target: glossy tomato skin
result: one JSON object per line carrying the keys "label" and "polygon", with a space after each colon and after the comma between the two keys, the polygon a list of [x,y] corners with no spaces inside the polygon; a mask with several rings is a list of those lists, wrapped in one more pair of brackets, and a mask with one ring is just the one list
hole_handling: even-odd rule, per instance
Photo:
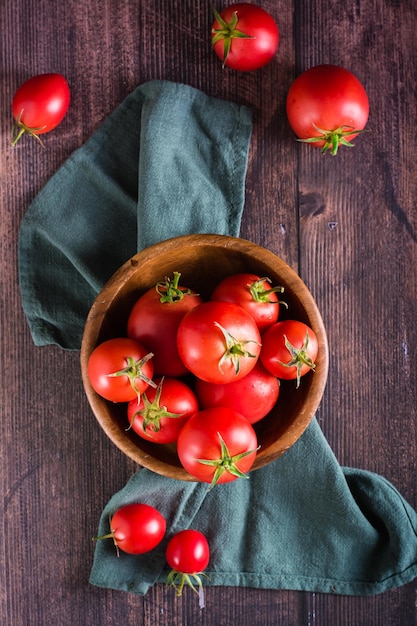
{"label": "glossy tomato skin", "polygon": [[[97,346],[90,355],[87,367],[87,372],[90,383],[94,390],[105,399],[115,402],[128,402],[138,397],[138,393],[143,392],[150,384],[140,377],[135,377],[133,385],[128,375],[113,376],[116,372],[120,372],[129,366],[129,359],[138,362],[150,353],[139,341],[123,337],[106,340]],[[151,358],[141,367],[141,372],[147,379],[151,380],[154,372]]]}
{"label": "glossy tomato skin", "polygon": [[257,5],[248,3],[238,3],[227,7],[220,12],[220,16],[225,22],[230,23],[236,13],[237,23],[235,28],[249,36],[246,38],[232,37],[229,53],[224,61],[224,40],[220,39],[216,41],[216,33],[223,28],[216,18],[212,25],[212,43],[214,51],[224,64],[232,69],[240,71],[251,71],[259,69],[269,63],[276,53],[279,43],[279,32],[277,24],[273,17],[266,11]]}
{"label": "glossy tomato skin", "polygon": [[123,551],[130,554],[142,554],[148,552],[156,547],[162,540],[166,531],[166,521],[162,514],[156,509],[148,504],[140,503],[132,503],[122,507],[111,517],[110,526],[114,541],[117,547]]}
{"label": "glossy tomato skin", "polygon": [[64,118],[68,110],[70,102],[70,91],[69,86],[65,78],[61,74],[53,73],[39,74],[29,79],[20,86],[14,95],[12,102],[12,112],[14,118],[37,135],[49,132],[57,126]]}
{"label": "glossy tomato skin", "polygon": [[244,416],[252,424],[265,417],[272,409],[278,400],[280,387],[279,380],[265,369],[259,360],[255,366],[245,377],[227,384],[215,384],[197,379],[195,383],[195,390],[201,409],[212,407],[228,407]]}
{"label": "glossy tomato skin", "polygon": [[[259,329],[250,314],[238,305],[231,303],[210,301],[202,304],[185,315],[178,328],[177,339],[177,346],[180,357],[188,370],[198,377],[209,382],[220,383],[227,383],[245,376],[255,365],[258,359],[261,347],[261,339]],[[245,354],[224,356],[229,352],[224,330],[238,342]]]}
{"label": "glossy tomato skin", "polygon": [[[136,398],[129,402],[127,410],[129,424],[134,431],[144,439],[156,443],[166,444],[175,442],[181,429],[188,419],[199,410],[199,404],[195,393],[186,383],[178,379],[165,377],[161,379],[155,377],[154,381],[159,388],[148,387],[141,396],[139,405]],[[146,410],[145,402],[152,405]],[[161,390],[158,398],[158,388]]]}
{"label": "glossy tomato skin", "polygon": [[169,540],[166,550],[166,559],[169,566],[179,572],[186,574],[195,574],[203,572],[208,566],[210,558],[210,549],[207,539],[204,534],[199,531],[192,529],[185,529],[177,533]]}
{"label": "glossy tomato skin", "polygon": [[[211,300],[229,302],[237,304],[243,307],[254,319],[261,333],[278,320],[280,303],[277,291],[274,291],[269,281],[265,278],[253,273],[240,273],[231,275],[222,280],[215,288],[211,295]],[[255,289],[255,294],[265,292],[264,296],[256,298],[251,289]],[[279,287],[279,292],[283,289]]]}
{"label": "glossy tomato skin", "polygon": [[[315,66],[307,70],[295,79],[290,88],[287,96],[286,107],[289,124],[296,135],[301,139],[321,136],[319,129],[327,131],[333,131],[341,127],[358,131],[364,129],[367,123],[369,114],[369,102],[367,94],[363,86],[356,76],[346,69],[336,65],[325,64]],[[325,141],[319,141],[311,144],[316,147],[323,148]],[[348,137],[349,141],[353,140],[358,133],[353,132]]]}
{"label": "glossy tomato skin", "polygon": [[176,339],[178,327],[185,314],[203,302],[202,297],[192,291],[190,295],[185,295],[181,301],[161,303],[159,293],[155,288],[151,288],[140,297],[134,305],[128,317],[127,330],[128,336],[138,340],[150,349],[154,353],[153,362],[154,370],[156,375],[175,377],[180,377],[185,375],[189,372],[178,354]]}
{"label": "glossy tomato skin", "polygon": [[306,342],[306,338],[308,338],[306,353],[308,357],[314,364],[318,353],[318,343],[317,338],[313,330],[305,324],[297,320],[284,320],[277,323],[267,330],[263,337],[263,344],[260,359],[265,368],[271,373],[280,379],[289,380],[297,379],[297,375],[302,376],[311,371],[312,367],[306,364],[301,365],[298,371],[296,365],[288,366],[291,361],[291,353],[285,343],[286,338],[294,348],[301,350]]}
{"label": "glossy tomato skin", "polygon": [[[215,472],[214,466],[201,463],[198,459],[209,460],[220,460],[222,456],[220,434],[226,445],[231,457],[247,452],[252,452],[237,462],[238,469],[244,474],[249,471],[255,461],[258,444],[256,434],[252,426],[246,418],[235,411],[226,407],[216,407],[202,410],[189,418],[179,435],[177,442],[177,450],[180,461],[185,470],[201,482],[212,483]],[[218,484],[230,482],[236,480],[236,476],[228,471],[224,471],[218,480]]]}

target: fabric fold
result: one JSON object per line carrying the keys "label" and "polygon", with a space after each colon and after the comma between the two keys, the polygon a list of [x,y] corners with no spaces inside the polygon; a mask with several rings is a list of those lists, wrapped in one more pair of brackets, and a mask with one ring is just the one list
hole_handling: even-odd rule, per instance
{"label": "fabric fold", "polygon": [[194,233],[214,233],[238,236],[244,201],[244,191],[252,118],[250,110],[243,106],[210,97],[192,87],[167,81],[150,81],[136,88],[105,121],[83,146],[75,151],[34,199],[22,221],[19,237],[19,276],[23,308],[36,346],[56,344],[66,349],[79,349],[85,320],[93,301],[104,284],[125,261],[148,245],[179,235]]}
{"label": "fabric fold", "polygon": [[155,552],[137,557],[125,555],[116,556],[112,541],[97,546],[90,580],[92,584],[144,594],[155,581],[165,582],[168,571],[165,564],[164,550],[169,537],[182,528],[194,527],[207,535],[211,549],[211,558],[204,584],[323,592],[345,595],[374,595],[411,581],[417,576],[417,515],[391,483],[376,474],[339,465],[315,418],[304,434],[289,451],[268,466],[250,473],[248,480],[241,480],[207,490],[207,485],[178,481],[158,476],[143,468],[133,475],[126,487],[113,497],[104,510],[100,520],[99,535],[109,531],[109,516],[122,505],[134,501],[151,503],[167,517],[167,537]]}

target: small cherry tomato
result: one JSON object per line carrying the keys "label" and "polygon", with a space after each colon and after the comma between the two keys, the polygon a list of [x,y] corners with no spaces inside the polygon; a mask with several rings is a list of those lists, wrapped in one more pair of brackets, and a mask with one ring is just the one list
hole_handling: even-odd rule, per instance
{"label": "small cherry tomato", "polygon": [[155,508],[145,503],[133,503],[124,506],[117,510],[110,520],[110,533],[97,538],[96,536],[95,540],[99,540],[112,538],[116,547],[126,553],[133,554],[140,554],[148,552],[155,548],[162,540],[165,534],[166,528],[166,521],[162,514]]}
{"label": "small cherry tomato", "polygon": [[204,303],[193,309],[184,316],[178,328],[177,339],[178,352],[183,362],[190,372],[199,378],[208,382],[221,383],[227,383],[245,376],[255,365],[258,359],[261,348],[261,339],[259,330],[253,318],[240,306],[232,303],[211,301]]}
{"label": "small cherry tomato", "polygon": [[168,576],[167,580],[167,584],[175,588],[178,596],[181,596],[185,584],[189,585],[195,592],[199,593],[200,599],[200,608],[204,608],[204,600],[201,576],[204,571],[208,566],[210,558],[210,549],[207,539],[204,534],[199,531],[191,529],[185,529],[177,533],[169,540],[166,550],[166,559],[171,571]]}
{"label": "small cherry tomato", "polygon": [[153,374],[152,355],[140,342],[127,338],[121,337],[107,340],[97,346],[90,355],[87,367],[87,372],[90,383],[94,390],[105,399],[115,402],[128,402],[137,398],[149,385],[156,386],[152,379]]}
{"label": "small cherry tomato", "polygon": [[300,378],[310,371],[315,369],[315,362],[318,352],[318,345],[317,338],[313,330],[305,324],[297,320],[284,320],[277,323],[268,329],[263,336],[263,344],[260,359],[265,368],[271,373],[279,378],[289,380],[296,379],[298,388],[300,382]]}
{"label": "small cherry tomato", "polygon": [[190,416],[198,411],[199,407],[196,395],[186,383],[178,379],[165,377],[161,379],[156,378],[154,382],[158,384],[157,388],[148,387],[141,395],[140,402],[135,399],[129,402],[127,411],[130,427],[142,438],[155,443],[172,443],[177,440],[179,432]]}
{"label": "small cherry tomato", "polygon": [[195,390],[201,409],[212,407],[228,407],[244,416],[252,424],[258,421],[267,415],[275,405],[278,399],[280,387],[279,380],[265,369],[259,360],[255,366],[245,377],[227,384],[213,384],[196,378]]}
{"label": "small cherry tomato", "polygon": [[284,291],[283,287],[279,286],[272,287],[269,278],[250,273],[240,273],[228,276],[219,283],[213,291],[211,295],[211,300],[218,301],[231,302],[242,306],[254,319],[261,333],[278,320],[280,303],[277,294]]}
{"label": "small cherry tomato", "polygon": [[70,91],[67,81],[61,74],[53,73],[48,73],[34,76],[23,83],[15,92],[12,102],[12,111],[15,122],[13,131],[12,144],[15,145],[22,135],[26,133],[39,139],[38,135],[51,131],[62,121],[68,111],[70,100]]}
{"label": "small cherry tomato", "polygon": [[273,17],[262,8],[254,4],[246,3],[238,3],[223,9],[220,13],[213,9],[215,19],[212,25],[211,41],[215,54],[223,61],[223,65],[239,71],[250,71],[259,69],[270,62],[278,49],[279,39],[279,33],[277,25]]}

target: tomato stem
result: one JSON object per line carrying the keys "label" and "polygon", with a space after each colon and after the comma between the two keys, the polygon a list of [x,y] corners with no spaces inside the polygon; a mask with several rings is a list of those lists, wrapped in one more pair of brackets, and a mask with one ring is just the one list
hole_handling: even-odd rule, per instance
{"label": "tomato stem", "polygon": [[217,459],[195,459],[199,462],[205,465],[211,466],[215,468],[213,477],[209,487],[209,491],[217,484],[224,472],[228,472],[237,478],[243,478],[248,479],[248,476],[239,470],[237,463],[243,458],[258,451],[260,447],[231,456],[227,446],[220,432],[217,432],[220,441],[221,451],[221,456]]}
{"label": "tomato stem", "polygon": [[91,538],[94,540],[92,541],[98,541],[110,538],[114,538],[113,534],[111,531],[110,533],[103,535]]}
{"label": "tomato stem", "polygon": [[127,376],[133,389],[136,393],[139,401],[140,393],[138,389],[137,390],[136,380],[139,379],[145,382],[152,387],[156,388],[157,387],[156,383],[152,380],[142,371],[143,367],[154,355],[154,354],[150,352],[140,359],[135,361],[133,357],[126,357],[127,367],[107,375],[109,377],[114,377]]}
{"label": "tomato stem", "polygon": [[240,361],[241,357],[257,358],[251,353],[243,347],[250,343],[260,344],[256,341],[251,339],[245,340],[237,340],[230,332],[217,322],[214,322],[215,326],[220,329],[224,337],[226,345],[226,350],[219,361],[218,366],[220,370],[227,359],[231,359],[234,365],[236,376],[240,371]]}
{"label": "tomato stem", "polygon": [[164,378],[163,377],[157,388],[156,394],[153,403],[148,398],[146,392],[142,393],[141,399],[144,405],[144,408],[135,412],[130,422],[128,430],[132,427],[134,421],[137,416],[143,416],[143,421],[142,426],[144,432],[147,432],[148,427],[152,424],[154,432],[159,432],[161,427],[160,422],[162,418],[179,418],[184,415],[181,413],[177,413],[169,412],[166,406],[160,406],[160,398],[162,390],[162,386]]}
{"label": "tomato stem", "polygon": [[313,143],[324,142],[321,152],[323,154],[329,150],[334,157],[336,155],[339,147],[341,145],[348,147],[354,147],[354,144],[349,141],[348,138],[353,135],[357,135],[368,131],[364,129],[359,130],[347,125],[344,125],[334,130],[327,130],[321,129],[314,124],[313,123],[314,128],[321,134],[319,136],[315,136],[303,139],[298,139],[298,141],[306,143]]}
{"label": "tomato stem", "polygon": [[173,587],[176,591],[177,597],[181,597],[185,585],[189,586],[199,597],[199,606],[201,609],[205,607],[204,597],[204,593],[201,576],[207,576],[202,572],[198,572],[190,574],[184,573],[173,568],[168,575],[167,580],[167,585]]}
{"label": "tomato stem", "polygon": [[215,19],[220,26],[220,29],[212,28],[212,43],[213,47],[218,41],[223,41],[223,60],[222,67],[224,68],[231,49],[232,41],[235,38],[240,38],[253,39],[254,37],[243,32],[237,29],[238,20],[237,11],[234,12],[232,17],[229,22],[223,19],[217,10],[213,6],[212,8]]}
{"label": "tomato stem", "polygon": [[296,387],[297,389],[300,384],[301,374],[301,370],[304,365],[307,365],[313,372],[315,368],[315,364],[311,358],[307,355],[307,351],[309,340],[309,336],[307,331],[306,333],[305,339],[302,347],[298,349],[293,346],[288,340],[286,335],[284,335],[285,345],[289,352],[291,356],[290,361],[286,363],[279,361],[280,364],[285,367],[289,367],[296,366],[297,370]]}
{"label": "tomato stem", "polygon": [[[264,289],[264,283],[266,282],[271,283],[271,281],[268,277],[264,277],[255,281],[248,286],[252,297],[255,302],[266,302],[270,303],[269,297],[271,293],[284,293],[284,287],[280,286],[271,287],[270,289]],[[276,304],[280,304],[277,301]]]}
{"label": "tomato stem", "polygon": [[20,112],[12,129],[12,146],[15,146],[22,136],[26,133],[32,136],[45,148],[44,144],[40,138],[37,133],[45,129],[46,126],[35,128],[30,128],[24,124],[21,120],[23,113],[23,108]]}
{"label": "tomato stem", "polygon": [[112,516],[109,516],[109,520],[110,532],[100,536],[93,537],[92,540],[95,541],[99,541],[112,538],[115,548],[116,546],[116,551],[118,558],[120,555],[120,551],[113,531],[111,527]]}
{"label": "tomato stem", "polygon": [[166,277],[164,281],[158,282],[155,287],[156,291],[160,296],[160,303],[174,303],[182,300],[185,295],[191,295],[191,290],[188,288],[184,288],[179,286],[179,281],[181,273],[177,272],[173,272],[173,279]]}

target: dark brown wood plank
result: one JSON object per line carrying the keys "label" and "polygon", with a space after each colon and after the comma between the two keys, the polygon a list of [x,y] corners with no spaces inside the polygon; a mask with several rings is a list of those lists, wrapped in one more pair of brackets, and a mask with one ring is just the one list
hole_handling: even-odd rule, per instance
{"label": "dark brown wood plank", "polygon": [[[417,582],[376,597],[360,598],[236,588],[207,588],[205,610],[201,613],[191,592],[179,600],[163,585],[157,585],[143,598],[89,586],[88,579],[94,547],[91,541],[102,507],[136,469],[107,439],[90,413],[82,388],[77,354],[33,346],[21,309],[17,270],[17,238],[21,218],[37,192],[74,149],[79,147],[136,85],[153,78],[180,81],[199,88],[209,94],[249,105],[254,111],[254,127],[248,171],[242,235],[274,251],[301,273],[317,300],[328,329],[331,355],[329,382],[319,415],[320,424],[341,463],[378,471],[393,482],[413,506],[417,507],[415,468],[417,454],[415,313],[417,309],[415,188],[416,184],[416,64],[414,40],[417,14],[413,1],[376,3],[371,0],[346,5],[342,0],[298,3],[270,0],[260,3],[277,17],[281,32],[280,52],[272,64],[262,71],[245,75],[222,70],[207,41],[211,22],[210,3],[174,0],[81,2],[49,3],[20,0],[0,5],[1,58],[0,109],[1,120],[0,179],[1,294],[0,307],[1,540],[0,567],[5,579],[0,587],[0,622],[9,625],[64,626],[68,624],[225,625],[346,625],[357,624],[399,626],[417,624],[415,600]],[[285,120],[285,95],[293,78],[303,69],[320,62],[337,62],[351,68],[367,86],[371,102],[370,132],[357,140],[355,150],[342,152],[334,159],[296,142]],[[29,76],[46,71],[64,72],[72,88],[71,110],[61,127],[46,137],[47,149],[27,140],[14,150],[9,146],[10,100],[17,86]]]}
{"label": "dark brown wood plank", "polygon": [[[298,30],[297,63],[299,71],[321,62],[339,63],[352,70],[367,88],[371,107],[369,133],[357,139],[355,149],[322,159],[306,146],[299,148],[300,272],[312,289],[321,309],[329,334],[331,367],[327,390],[320,412],[320,424],[341,464],[365,468],[382,474],[392,481],[415,507],[417,495],[415,480],[416,437],[416,375],[408,360],[417,347],[412,321],[416,303],[416,280],[413,269],[416,259],[416,217],[413,200],[417,170],[413,153],[416,136],[412,121],[416,113],[415,85],[409,85],[405,77],[414,71],[415,55],[410,44],[417,11],[408,3],[385,3],[377,7],[370,2],[347,6],[344,2],[323,3],[319,12],[306,5],[296,15]],[[353,624],[412,624],[416,623],[415,583],[368,600],[315,595],[310,598],[312,623]],[[311,55],[314,33],[318,39]]]}

